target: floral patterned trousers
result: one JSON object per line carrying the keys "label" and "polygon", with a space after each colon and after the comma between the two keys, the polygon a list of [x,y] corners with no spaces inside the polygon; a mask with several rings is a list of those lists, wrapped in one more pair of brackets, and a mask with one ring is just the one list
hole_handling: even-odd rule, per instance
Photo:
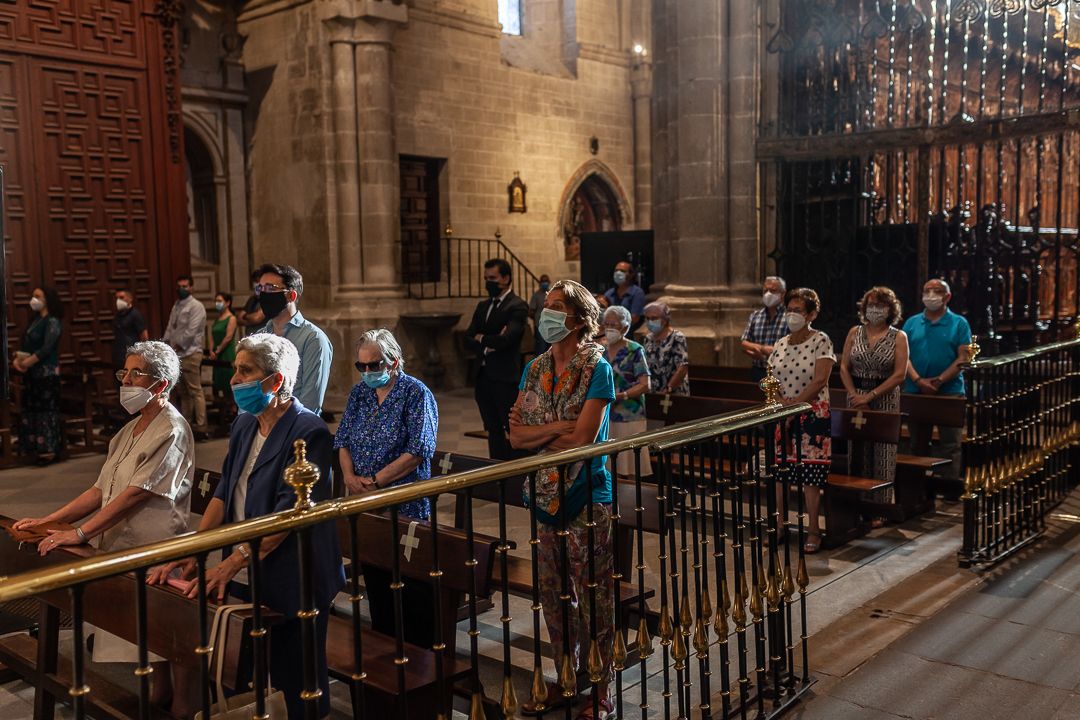
{"label": "floral patterned trousers", "polygon": [[538,522],[539,594],[554,656],[556,673],[561,670],[564,653],[564,637],[568,637],[571,656],[575,669],[583,669],[586,664],[590,642],[590,618],[591,600],[589,562],[591,556],[597,584],[595,590],[596,614],[596,637],[603,664],[601,683],[609,683],[613,675],[612,655],[615,629],[611,505],[594,503],[592,513],[595,524],[591,553],[588,541],[588,508],[584,509],[569,523],[567,539],[569,614],[569,624],[565,625],[562,599],[562,549],[558,526]]}

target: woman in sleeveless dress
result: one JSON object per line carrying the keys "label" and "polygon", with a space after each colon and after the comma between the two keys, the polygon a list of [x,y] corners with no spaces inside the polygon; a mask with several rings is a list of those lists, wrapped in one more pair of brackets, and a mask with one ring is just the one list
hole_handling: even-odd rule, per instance
{"label": "woman in sleeveless dress", "polygon": [[[841,377],[848,394],[849,408],[898,413],[901,387],[908,361],[908,344],[906,334],[894,325],[902,318],[902,308],[894,292],[888,287],[875,287],[868,290],[858,304],[860,323],[850,330],[846,339],[841,361]],[[889,481],[895,480],[896,444],[852,442],[848,450],[849,473]],[[882,503],[894,503],[894,490],[890,487],[873,493],[871,500]]]}

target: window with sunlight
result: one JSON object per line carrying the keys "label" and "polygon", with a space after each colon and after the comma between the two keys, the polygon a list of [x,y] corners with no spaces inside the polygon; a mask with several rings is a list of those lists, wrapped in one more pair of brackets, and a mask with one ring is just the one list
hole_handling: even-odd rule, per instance
{"label": "window with sunlight", "polygon": [[506,34],[520,36],[521,34],[522,0],[498,0],[499,21],[502,27],[502,32]]}

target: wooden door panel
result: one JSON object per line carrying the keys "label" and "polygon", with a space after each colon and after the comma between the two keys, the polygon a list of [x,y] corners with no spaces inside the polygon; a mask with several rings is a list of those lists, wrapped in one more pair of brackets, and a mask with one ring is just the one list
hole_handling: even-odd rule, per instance
{"label": "wooden door panel", "polygon": [[0,0],[0,42],[21,52],[84,59],[94,58],[114,64],[126,63],[145,65],[145,48],[139,33],[140,16],[144,2],[140,0]]}
{"label": "wooden door panel", "polygon": [[11,349],[17,348],[21,332],[29,315],[26,304],[34,287],[41,282],[41,245],[31,240],[36,223],[33,184],[31,126],[26,116],[30,103],[27,90],[25,59],[16,56],[0,55],[0,161],[5,173],[4,223],[7,282],[6,286],[8,305],[8,336]]}
{"label": "wooden door panel", "polygon": [[134,286],[136,290],[148,290],[150,267],[154,267],[156,239],[152,230],[155,226],[146,103],[145,74],[120,69],[33,59],[31,63],[32,113],[38,141],[36,148],[40,167],[38,192],[43,206],[39,214],[45,240],[46,264],[53,282],[68,305],[66,329],[70,339],[69,350],[77,356],[102,355],[101,340],[111,338],[112,314],[111,293],[119,287]]}

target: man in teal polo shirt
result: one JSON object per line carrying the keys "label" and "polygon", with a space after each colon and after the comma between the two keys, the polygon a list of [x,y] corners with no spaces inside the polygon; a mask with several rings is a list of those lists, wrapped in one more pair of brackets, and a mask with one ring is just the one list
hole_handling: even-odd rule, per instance
{"label": "man in teal polo shirt", "polygon": [[[968,346],[971,342],[971,329],[966,319],[948,309],[951,293],[949,285],[941,279],[932,279],[924,285],[922,300],[925,308],[923,312],[908,318],[903,327],[909,342],[909,360],[904,392],[932,395],[956,395],[963,396],[965,392],[961,366],[967,359]],[[962,428],[938,426],[940,445],[934,455],[948,457],[953,461],[942,474],[951,479],[959,479]],[[908,420],[912,454],[925,456],[931,455],[930,446],[934,425]]]}

